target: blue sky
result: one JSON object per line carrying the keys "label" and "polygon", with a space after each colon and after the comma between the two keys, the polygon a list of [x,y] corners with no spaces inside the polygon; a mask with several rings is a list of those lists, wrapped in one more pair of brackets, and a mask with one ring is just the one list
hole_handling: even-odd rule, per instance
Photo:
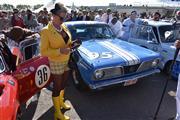
{"label": "blue sky", "polygon": [[[73,1],[75,5],[79,6],[83,5],[85,6],[90,5],[88,6],[101,5],[109,5],[109,3],[116,3],[117,5],[124,4],[140,5],[145,4],[159,4],[159,2],[160,0],[55,0],[58,1],[59,1],[65,4],[66,5],[72,5]],[[26,4],[30,5],[41,4],[46,4],[52,0],[0,0],[0,4],[2,4],[6,3],[15,5],[20,4]],[[167,0],[162,0],[160,1],[165,1]],[[123,1],[123,3],[121,2]]]}

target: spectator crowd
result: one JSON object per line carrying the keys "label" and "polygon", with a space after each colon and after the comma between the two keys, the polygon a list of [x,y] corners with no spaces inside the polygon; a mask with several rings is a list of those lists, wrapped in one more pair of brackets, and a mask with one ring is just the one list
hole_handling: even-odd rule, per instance
{"label": "spectator crowd", "polygon": [[[121,13],[117,11],[113,11],[109,8],[108,8],[105,10],[99,9],[95,11],[79,10],[80,11],[71,10],[70,13],[67,13],[65,21],[95,21],[104,22],[108,24],[112,29],[115,34],[118,38],[127,38],[129,29],[135,24],[139,24],[137,23],[142,19],[152,19],[156,21],[157,21],[161,18],[161,14],[158,12],[149,15],[145,12],[139,14],[138,15],[136,11],[132,11],[131,13]],[[36,27],[41,25],[42,27],[47,25],[49,21],[50,21],[52,16],[50,12],[49,13],[45,7],[43,10],[42,10],[38,13],[34,13],[29,9],[20,11],[17,9],[12,9],[14,10],[10,12],[8,11],[0,11],[0,31],[9,29],[11,27],[18,26],[24,28],[31,29],[31,30],[36,28]]]}

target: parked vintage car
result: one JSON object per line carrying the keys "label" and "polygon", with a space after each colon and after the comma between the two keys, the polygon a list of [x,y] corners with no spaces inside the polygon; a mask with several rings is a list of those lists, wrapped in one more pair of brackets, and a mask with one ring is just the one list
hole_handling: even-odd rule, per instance
{"label": "parked vintage car", "polygon": [[[162,59],[160,64],[160,68],[166,72],[170,69],[170,66],[173,59],[176,48],[174,47],[174,43],[177,38],[180,38],[179,35],[179,31],[180,25],[178,24],[174,24],[170,22],[161,21],[145,20],[148,23],[145,25],[138,25],[132,29],[131,30],[131,34],[129,39],[127,40],[130,42],[141,46],[152,50],[156,52],[160,53]],[[180,73],[180,56],[178,56],[177,59],[176,63],[173,68],[172,72],[172,76],[175,78],[177,78],[179,73]]]}
{"label": "parked vintage car", "polygon": [[[44,87],[48,85],[51,82],[49,65],[48,58],[39,56],[38,48],[39,44],[38,39],[40,38],[30,38],[25,40],[20,43],[20,51],[22,52],[22,56],[21,61],[17,62],[16,71],[11,65],[14,63],[10,62],[14,57],[12,57],[12,54],[5,54],[6,52],[0,46],[0,99],[0,120],[14,120],[18,119],[20,112],[21,105],[25,103],[29,99]],[[20,57],[16,57],[19,58],[20,60]]]}
{"label": "parked vintage car", "polygon": [[157,53],[142,47],[123,41],[114,37],[114,35],[112,31],[108,25],[104,23],[92,21],[78,21],[74,22],[67,22],[65,23],[70,31],[73,39],[82,39],[82,45],[72,54],[72,58],[75,64],[72,72],[73,76],[73,80],[77,88],[84,88],[86,87],[92,89],[104,88],[104,87],[116,84],[123,83],[124,86],[130,85],[136,83],[137,79],[146,76],[159,72],[159,70],[157,67],[160,61],[160,55]]}

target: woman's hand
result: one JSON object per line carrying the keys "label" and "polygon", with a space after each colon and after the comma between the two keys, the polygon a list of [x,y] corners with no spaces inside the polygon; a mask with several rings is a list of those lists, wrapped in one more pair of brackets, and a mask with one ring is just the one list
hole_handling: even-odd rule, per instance
{"label": "woman's hand", "polygon": [[180,48],[180,40],[176,40],[175,42],[175,46],[176,48]]}
{"label": "woman's hand", "polygon": [[70,44],[71,49],[75,49],[79,47],[82,43],[82,41],[78,39],[77,39],[73,41],[72,40],[71,46]]}
{"label": "woman's hand", "polygon": [[61,48],[59,49],[61,54],[65,54],[66,55],[70,53],[70,48],[68,47],[64,47],[66,48]]}

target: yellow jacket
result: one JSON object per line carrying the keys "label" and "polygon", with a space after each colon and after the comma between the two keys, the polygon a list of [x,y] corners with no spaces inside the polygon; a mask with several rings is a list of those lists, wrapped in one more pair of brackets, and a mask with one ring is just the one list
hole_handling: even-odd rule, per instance
{"label": "yellow jacket", "polygon": [[70,45],[71,41],[71,35],[69,31],[65,25],[63,23],[61,26],[64,31],[68,34],[69,38],[67,45],[64,41],[63,37],[57,32],[52,23],[53,22],[49,22],[49,23],[46,27],[42,29],[40,33],[41,37],[40,44],[40,52],[42,56],[46,56],[48,57],[50,61],[59,62],[64,62],[69,60],[69,58],[70,54],[66,55],[65,54],[61,54],[59,48],[63,48]]}

